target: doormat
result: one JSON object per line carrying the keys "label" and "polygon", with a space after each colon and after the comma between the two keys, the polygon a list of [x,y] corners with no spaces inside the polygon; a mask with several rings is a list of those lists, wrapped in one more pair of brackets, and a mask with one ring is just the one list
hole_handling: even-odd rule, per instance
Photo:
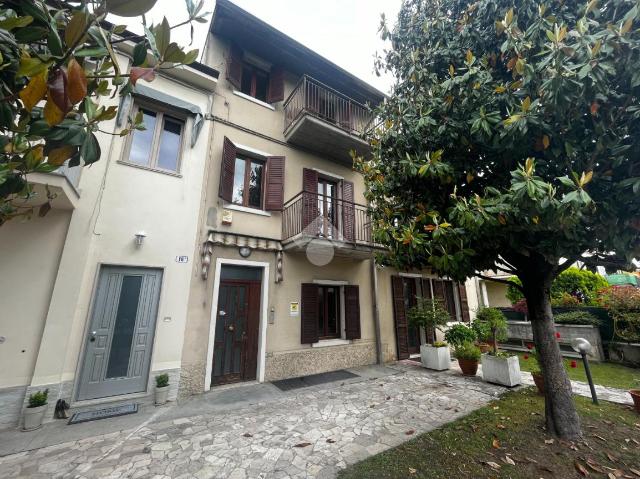
{"label": "doormat", "polygon": [[335,371],[324,373],[301,377],[281,380],[272,382],[272,384],[279,388],[282,391],[288,391],[333,382],[359,377],[357,374],[344,370]]}
{"label": "doormat", "polygon": [[138,411],[138,403],[128,404],[100,409],[91,411],[86,411],[74,413],[68,423],[69,425],[98,420],[115,417],[137,413]]}

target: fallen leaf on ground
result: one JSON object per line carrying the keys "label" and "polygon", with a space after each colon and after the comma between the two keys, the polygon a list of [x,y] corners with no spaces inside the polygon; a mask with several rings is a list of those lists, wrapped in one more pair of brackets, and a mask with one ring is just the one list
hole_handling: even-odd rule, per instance
{"label": "fallen leaf on ground", "polygon": [[408,468],[409,474],[414,474],[418,471],[415,469],[410,467]]}
{"label": "fallen leaf on ground", "polygon": [[587,466],[591,469],[596,472],[602,473],[604,474],[605,472],[603,468],[596,462],[591,458],[587,458],[586,463],[587,461]]}
{"label": "fallen leaf on ground", "polygon": [[409,430],[405,432],[405,435],[413,435],[415,432],[415,430]]}
{"label": "fallen leaf on ground", "polygon": [[498,464],[494,462],[488,461],[490,462],[484,462],[493,469],[497,470],[501,469],[501,466]]}
{"label": "fallen leaf on ground", "polygon": [[311,443],[307,442],[303,442],[295,445],[293,447],[299,448],[303,448],[311,445]]}
{"label": "fallen leaf on ground", "polygon": [[499,429],[506,429],[506,427],[502,424],[498,424],[497,427]]}
{"label": "fallen leaf on ground", "polygon": [[604,442],[606,442],[606,439],[601,436],[597,434],[593,434],[593,436],[600,440]]}
{"label": "fallen leaf on ground", "polygon": [[326,442],[332,444],[330,443],[335,443],[336,441],[330,438],[326,440]]}
{"label": "fallen leaf on ground", "polygon": [[244,432],[243,437],[250,438],[248,437],[253,437],[253,435],[249,433],[245,433]]}
{"label": "fallen leaf on ground", "polygon": [[543,442],[545,442],[545,444],[552,444],[556,441],[553,439],[547,439]]}
{"label": "fallen leaf on ground", "polygon": [[506,456],[502,459],[506,464],[515,465],[515,462],[509,456]]}
{"label": "fallen leaf on ground", "polygon": [[496,449],[500,449],[500,443],[498,439],[496,438],[494,438],[492,442],[492,447]]}
{"label": "fallen leaf on ground", "polygon": [[576,460],[574,463],[575,469],[583,476],[588,476],[589,474],[588,470],[579,462]]}
{"label": "fallen leaf on ground", "polygon": [[612,454],[608,452],[607,451],[606,455],[608,459],[612,462],[617,462],[618,460],[618,458]]}
{"label": "fallen leaf on ground", "polygon": [[525,457],[526,460],[531,463],[537,464],[537,461],[531,458],[527,457]]}
{"label": "fallen leaf on ground", "polygon": [[636,469],[632,468],[631,467],[630,471],[637,476],[640,477],[640,471]]}

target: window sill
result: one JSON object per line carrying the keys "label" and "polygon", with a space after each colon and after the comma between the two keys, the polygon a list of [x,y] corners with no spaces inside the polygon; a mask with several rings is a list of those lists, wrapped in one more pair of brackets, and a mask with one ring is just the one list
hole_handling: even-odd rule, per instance
{"label": "window sill", "polygon": [[179,173],[146,166],[128,162],[127,161],[117,160],[116,162],[119,164],[131,167],[162,174],[179,178],[182,178],[182,174]]}
{"label": "window sill", "polygon": [[325,340],[321,340],[315,343],[312,343],[312,347],[315,348],[327,347],[336,346],[348,345],[352,343],[352,341],[351,340],[341,339],[327,339]]}
{"label": "window sill", "polygon": [[275,108],[271,105],[267,103],[257,99],[251,96],[236,90],[234,90],[233,93],[235,95],[250,101],[264,107],[273,111],[275,111]]}
{"label": "window sill", "polygon": [[237,205],[235,204],[225,203],[223,208],[230,210],[242,212],[258,215],[260,216],[271,217],[271,212],[253,208]]}

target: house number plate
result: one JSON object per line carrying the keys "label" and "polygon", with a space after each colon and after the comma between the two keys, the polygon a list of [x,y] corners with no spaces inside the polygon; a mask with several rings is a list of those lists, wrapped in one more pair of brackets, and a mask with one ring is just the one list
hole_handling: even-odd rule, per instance
{"label": "house number plate", "polygon": [[188,263],[188,256],[176,256],[176,262],[179,263]]}

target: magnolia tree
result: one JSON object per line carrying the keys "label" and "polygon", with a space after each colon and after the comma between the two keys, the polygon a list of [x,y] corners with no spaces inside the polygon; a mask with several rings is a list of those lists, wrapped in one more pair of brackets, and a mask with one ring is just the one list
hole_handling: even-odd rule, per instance
{"label": "magnolia tree", "polygon": [[632,256],[639,249],[640,167],[640,39],[637,2],[620,0],[563,1],[503,0],[404,0],[394,29],[381,25],[382,37],[391,41],[392,48],[377,60],[377,67],[393,75],[395,82],[392,94],[377,111],[379,123],[371,134],[372,158],[355,161],[365,177],[378,241],[388,244],[392,253],[386,260],[400,267],[425,266],[461,281],[485,270],[500,270],[520,277],[545,382],[546,424],[549,432],[568,439],[580,436],[581,429],[555,335],[549,292],[554,278],[586,252]]}
{"label": "magnolia tree", "polygon": [[[32,208],[23,205],[33,194],[26,175],[33,172],[51,172],[67,161],[70,166],[89,165],[100,159],[100,148],[96,136],[102,122],[112,119],[117,115],[117,106],[100,106],[101,98],[130,94],[139,78],[152,82],[157,71],[193,62],[199,53],[197,49],[187,51],[171,39],[171,30],[184,25],[191,25],[191,35],[193,40],[193,22],[206,22],[206,13],[202,13],[204,1],[186,0],[187,20],[171,27],[166,17],[158,25],[147,25],[143,15],[154,6],[156,0],[85,0],[77,1],[7,0],[0,5],[0,84],[2,100],[0,104],[0,225],[13,217],[31,213]],[[127,17],[142,16],[144,35],[128,34],[126,25],[112,25],[105,20],[109,13]],[[133,47],[131,68],[126,72],[122,71],[115,51],[122,42],[129,42]],[[118,134],[125,135],[134,129],[144,129],[141,115],[132,119]],[[50,198],[44,198],[38,213],[44,215],[50,208]]]}

